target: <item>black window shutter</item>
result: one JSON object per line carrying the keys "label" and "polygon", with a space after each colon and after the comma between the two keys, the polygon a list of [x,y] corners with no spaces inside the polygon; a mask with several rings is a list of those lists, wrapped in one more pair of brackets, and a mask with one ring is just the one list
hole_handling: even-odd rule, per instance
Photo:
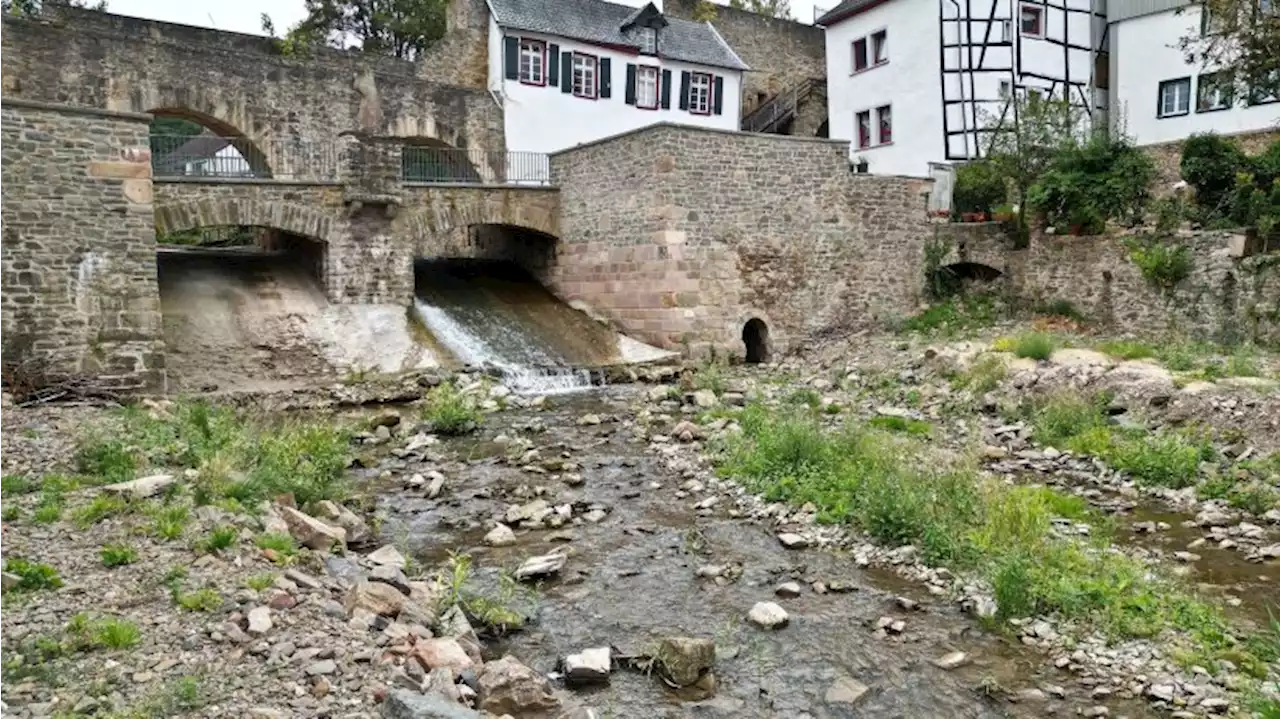
{"label": "black window shutter", "polygon": [[635,105],[637,101],[637,69],[635,64],[628,63],[626,67],[626,85],[624,91],[625,103],[629,105]]}
{"label": "black window shutter", "polygon": [[679,106],[679,110],[689,110],[690,88],[690,72],[686,71],[681,71],[681,84]]}
{"label": "black window shutter", "polygon": [[573,67],[572,63],[574,55],[570,52],[565,52],[561,54],[561,72],[562,76],[561,89],[563,94],[569,94],[573,92]]}
{"label": "black window shutter", "polygon": [[661,77],[661,105],[662,109],[670,109],[672,75],[670,70],[663,70]]}
{"label": "black window shutter", "polygon": [[608,58],[601,58],[598,63],[599,89],[599,98],[604,99],[611,97],[611,60]]}
{"label": "black window shutter", "polygon": [[713,113],[716,115],[721,115],[723,106],[723,92],[724,78],[718,75],[714,77]]}
{"label": "black window shutter", "polygon": [[504,40],[505,75],[506,79],[519,80],[519,38],[507,36]]}
{"label": "black window shutter", "polygon": [[548,71],[548,83],[552,88],[558,85],[560,55],[559,46],[556,44],[549,44]]}

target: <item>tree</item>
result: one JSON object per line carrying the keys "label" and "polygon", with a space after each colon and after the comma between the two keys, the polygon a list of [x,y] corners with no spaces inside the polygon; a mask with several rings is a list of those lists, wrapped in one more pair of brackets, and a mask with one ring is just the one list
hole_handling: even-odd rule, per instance
{"label": "tree", "polygon": [[789,0],[730,0],[730,6],[736,9],[743,10],[758,14],[776,18],[791,19]]}
{"label": "tree", "polygon": [[[386,55],[407,60],[416,60],[429,47],[445,35],[447,0],[305,0],[306,17],[288,31],[283,41],[286,49],[326,46],[339,49],[358,48],[363,52]],[[265,12],[262,17],[263,31],[274,36],[275,27]]]}
{"label": "tree", "polygon": [[1189,61],[1205,69],[1224,73],[1224,79],[1236,92],[1236,97],[1253,98],[1280,97],[1280,4],[1272,0],[1201,0],[1199,4],[1203,13],[1201,25],[1179,41],[1179,46]]}
{"label": "tree", "polygon": [[[0,11],[6,14],[23,15],[32,17],[39,16],[42,11],[43,3],[39,0],[3,0],[0,4]],[[64,0],[60,3],[55,0],[50,0],[50,4],[61,4],[72,7],[100,11],[104,11],[108,8],[106,0]]]}

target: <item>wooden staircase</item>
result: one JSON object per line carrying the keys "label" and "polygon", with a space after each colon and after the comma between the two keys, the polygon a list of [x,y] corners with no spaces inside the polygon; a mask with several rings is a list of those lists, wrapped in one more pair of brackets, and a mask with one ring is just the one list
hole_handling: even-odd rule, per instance
{"label": "wooden staircase", "polygon": [[785,89],[767,100],[742,118],[741,125],[742,131],[757,133],[775,133],[786,122],[796,116],[799,105],[807,99],[816,87],[825,82],[825,78],[808,78]]}

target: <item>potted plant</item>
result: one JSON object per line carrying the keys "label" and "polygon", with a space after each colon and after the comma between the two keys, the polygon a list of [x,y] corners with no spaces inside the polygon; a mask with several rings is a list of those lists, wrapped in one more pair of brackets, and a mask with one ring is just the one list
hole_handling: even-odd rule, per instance
{"label": "potted plant", "polygon": [[993,208],[992,213],[992,219],[999,222],[1008,222],[1012,221],[1016,218],[1016,214],[1011,204],[1003,203]]}

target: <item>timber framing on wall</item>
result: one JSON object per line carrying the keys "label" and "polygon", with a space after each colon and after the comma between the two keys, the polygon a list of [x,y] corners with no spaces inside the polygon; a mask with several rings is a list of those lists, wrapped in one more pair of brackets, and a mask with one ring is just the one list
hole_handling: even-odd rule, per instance
{"label": "timber framing on wall", "polygon": [[[1105,126],[1106,80],[1107,50],[1106,0],[939,0],[939,83],[941,90],[945,158],[953,162],[982,158],[991,130],[1018,110],[1014,98],[1037,92],[1046,100],[1065,100]],[[1040,11],[1040,33],[1022,33],[1021,19],[1023,8]]]}

